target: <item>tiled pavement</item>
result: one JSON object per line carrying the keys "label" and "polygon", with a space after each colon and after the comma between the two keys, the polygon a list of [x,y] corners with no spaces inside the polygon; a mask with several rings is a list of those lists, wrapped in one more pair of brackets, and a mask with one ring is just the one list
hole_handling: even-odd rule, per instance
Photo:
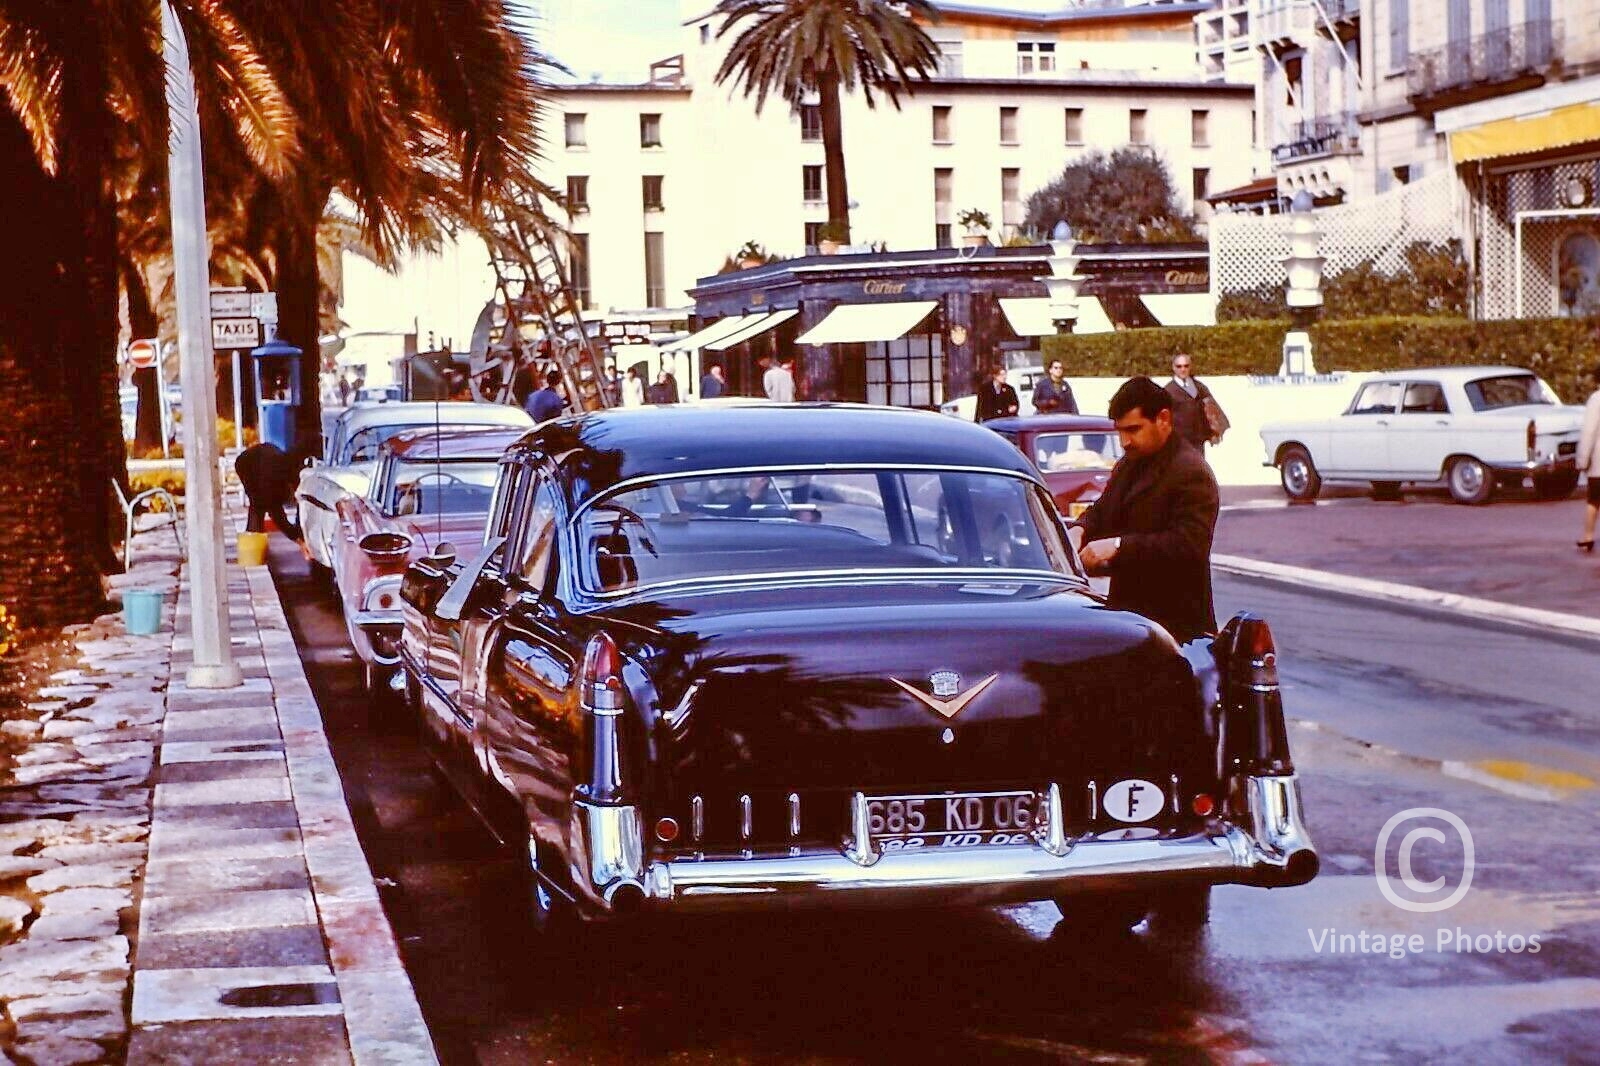
{"label": "tiled pavement", "polygon": [[172,650],[172,679],[159,747],[151,829],[133,967],[129,1063],[216,1062],[332,1063],[425,1063],[437,1060],[355,833],[319,716],[268,571],[229,564],[233,652],[246,678],[243,687],[220,691],[188,690],[180,680],[193,658],[188,599],[180,594]]}

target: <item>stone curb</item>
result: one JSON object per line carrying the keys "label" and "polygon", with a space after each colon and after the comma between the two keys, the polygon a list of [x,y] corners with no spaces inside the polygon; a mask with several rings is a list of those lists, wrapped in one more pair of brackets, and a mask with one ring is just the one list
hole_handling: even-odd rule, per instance
{"label": "stone curb", "polygon": [[355,1065],[434,1063],[439,1061],[355,830],[317,706],[267,566],[243,568],[249,581],[263,652],[275,696],[295,807],[299,816],[312,892],[339,992]]}
{"label": "stone curb", "polygon": [[1211,560],[1213,569],[1231,574],[1360,598],[1402,603],[1468,616],[1497,624],[1600,640],[1600,619],[1527,607],[1396,583],[1227,555],[1214,555]]}

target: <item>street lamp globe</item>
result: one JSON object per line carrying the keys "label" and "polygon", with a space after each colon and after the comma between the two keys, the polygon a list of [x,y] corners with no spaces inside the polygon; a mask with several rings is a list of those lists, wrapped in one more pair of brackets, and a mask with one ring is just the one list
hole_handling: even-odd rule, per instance
{"label": "street lamp globe", "polygon": [[1059,242],[1065,242],[1073,239],[1073,231],[1071,226],[1064,220],[1059,220],[1055,225],[1052,231],[1052,240]]}

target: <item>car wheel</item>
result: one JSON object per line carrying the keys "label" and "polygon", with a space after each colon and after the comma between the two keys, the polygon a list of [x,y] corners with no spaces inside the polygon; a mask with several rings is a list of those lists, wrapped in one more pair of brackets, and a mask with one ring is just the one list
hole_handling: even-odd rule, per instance
{"label": "car wheel", "polygon": [[1577,486],[1579,478],[1577,471],[1564,471],[1557,473],[1534,476],[1535,491],[1539,499],[1550,501],[1566,499]]}
{"label": "car wheel", "polygon": [[1314,500],[1320,492],[1321,479],[1308,452],[1302,446],[1291,446],[1284,451],[1279,464],[1281,485],[1286,494],[1293,500]]}
{"label": "car wheel", "polygon": [[1480,461],[1467,456],[1452,461],[1447,476],[1448,488],[1453,499],[1458,503],[1466,505],[1481,505],[1489,502],[1494,493],[1495,481],[1491,471]]}
{"label": "car wheel", "polygon": [[1394,481],[1374,481],[1372,485],[1372,494],[1374,499],[1381,501],[1399,501],[1403,499],[1400,482]]}
{"label": "car wheel", "polygon": [[1143,919],[1150,909],[1147,896],[1123,892],[1098,892],[1066,895],[1056,899],[1061,915],[1061,922],[1051,936],[1071,943],[1122,938],[1130,934],[1133,927]]}

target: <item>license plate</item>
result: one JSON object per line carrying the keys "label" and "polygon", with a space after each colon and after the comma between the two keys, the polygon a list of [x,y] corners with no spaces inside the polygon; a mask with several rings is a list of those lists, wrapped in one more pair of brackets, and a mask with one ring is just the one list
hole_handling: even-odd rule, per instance
{"label": "license plate", "polygon": [[1090,507],[1092,503],[1084,502],[1074,502],[1069,505],[1069,519],[1074,520],[1081,517]]}
{"label": "license plate", "polygon": [[963,847],[1032,843],[1041,805],[1036,793],[1029,791],[1008,792],[954,793],[868,797],[869,834],[874,844],[886,851],[933,847]]}

